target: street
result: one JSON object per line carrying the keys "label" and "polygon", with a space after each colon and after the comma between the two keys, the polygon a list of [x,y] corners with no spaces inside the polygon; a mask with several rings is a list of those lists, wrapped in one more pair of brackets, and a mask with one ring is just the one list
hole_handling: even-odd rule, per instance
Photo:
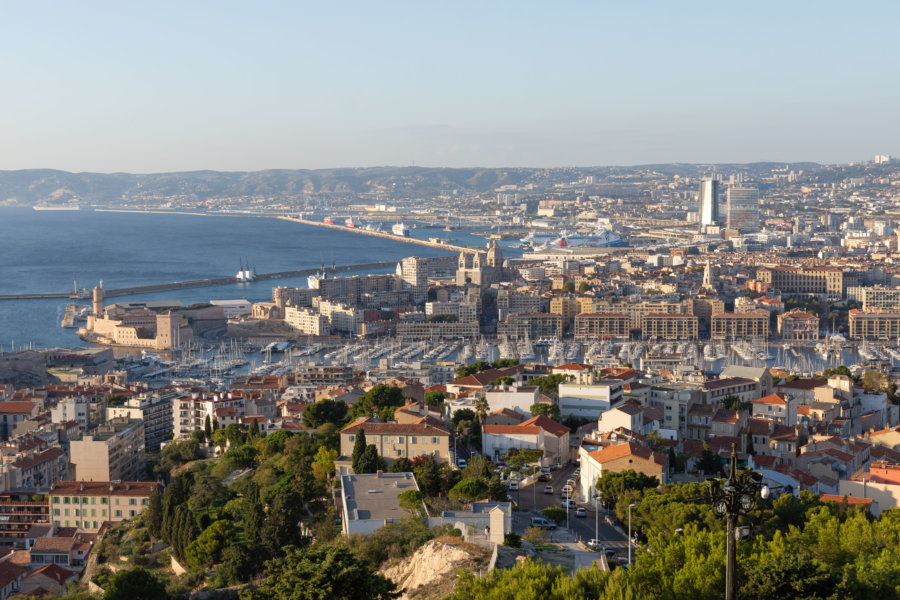
{"label": "street", "polygon": [[[513,514],[513,528],[517,533],[521,533],[530,526],[530,519],[535,516],[543,516],[540,511],[547,506],[556,506],[561,508],[565,497],[559,495],[560,491],[574,471],[576,465],[566,465],[561,470],[551,471],[552,481],[548,482],[537,481],[516,491],[509,492],[511,497],[519,507],[519,512]],[[576,538],[586,541],[595,538],[600,539],[606,548],[621,549],[627,548],[627,536],[622,534],[614,527],[605,522],[606,511],[601,507],[595,536],[595,514],[593,504],[578,504],[587,511],[587,516],[581,518],[575,517],[575,509],[569,509],[569,529]],[[554,494],[544,494],[543,489],[548,484],[553,486]],[[564,523],[560,528],[566,528]]]}

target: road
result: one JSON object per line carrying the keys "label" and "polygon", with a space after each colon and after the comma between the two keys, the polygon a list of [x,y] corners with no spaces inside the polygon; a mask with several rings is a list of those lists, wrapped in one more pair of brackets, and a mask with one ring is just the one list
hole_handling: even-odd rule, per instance
{"label": "road", "polygon": [[[518,504],[520,511],[514,514],[513,527],[516,532],[521,533],[530,526],[530,519],[534,516],[541,516],[541,509],[550,506],[562,507],[564,498],[558,494],[574,471],[576,465],[568,465],[559,470],[551,472],[552,482],[538,481],[519,490],[510,492],[511,497]],[[578,506],[585,508],[588,516],[580,518],[575,517],[575,509],[570,509],[568,527],[574,537],[585,541],[598,537],[607,548],[627,550],[627,536],[611,525],[606,523],[604,518],[606,513],[601,506],[599,518],[596,522],[593,505],[579,503]],[[554,494],[544,494],[543,489],[548,484],[553,486]],[[598,528],[595,534],[595,522]]]}

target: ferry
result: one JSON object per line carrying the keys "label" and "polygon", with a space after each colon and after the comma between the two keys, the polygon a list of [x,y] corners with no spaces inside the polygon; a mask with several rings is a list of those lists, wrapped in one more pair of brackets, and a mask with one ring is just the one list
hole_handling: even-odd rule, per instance
{"label": "ferry", "polygon": [[562,235],[547,244],[550,247],[627,247],[627,243],[619,236],[610,230],[605,230],[586,235],[580,234],[570,234]]}
{"label": "ferry", "polygon": [[335,224],[333,219],[327,217],[323,219],[323,222],[324,224],[333,225]]}
{"label": "ferry", "polygon": [[411,230],[407,225],[402,222],[392,225],[392,234],[400,236],[409,237]]}
{"label": "ferry", "polygon": [[559,233],[547,232],[538,232],[532,231],[525,237],[519,240],[522,244],[534,246],[539,246],[544,245],[560,237],[569,234],[565,229]]}
{"label": "ferry", "polygon": [[36,211],[79,211],[79,205],[48,205],[44,204],[42,205],[34,205],[33,208]]}
{"label": "ferry", "polygon": [[356,226],[354,222],[353,221],[352,217],[348,217],[345,221],[345,226],[349,228],[355,228]]}

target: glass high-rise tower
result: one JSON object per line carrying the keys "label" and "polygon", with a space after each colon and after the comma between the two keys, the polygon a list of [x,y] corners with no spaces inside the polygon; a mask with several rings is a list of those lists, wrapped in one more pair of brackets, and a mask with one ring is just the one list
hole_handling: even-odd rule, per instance
{"label": "glass high-rise tower", "polygon": [[738,184],[729,186],[726,195],[726,214],[727,228],[742,231],[756,231],[760,229],[759,218],[759,191],[755,184]]}

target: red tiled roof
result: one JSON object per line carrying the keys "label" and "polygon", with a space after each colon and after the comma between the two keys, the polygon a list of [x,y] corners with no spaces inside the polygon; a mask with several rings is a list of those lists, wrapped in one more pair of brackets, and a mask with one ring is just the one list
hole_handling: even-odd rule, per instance
{"label": "red tiled roof", "polygon": [[378,422],[367,419],[359,419],[344,428],[340,433],[353,433],[360,430],[364,430],[368,434],[372,434],[379,435],[383,434],[434,435],[450,435],[450,432],[442,426],[440,427],[426,423],[411,423],[407,424]]}
{"label": "red tiled roof", "polygon": [[873,498],[865,498],[850,496],[839,496],[841,495],[822,493],[818,499],[822,502],[833,502],[842,503],[847,502],[847,504],[853,506],[857,505],[869,507],[870,509],[873,502]]}
{"label": "red tiled roof", "polygon": [[557,437],[560,437],[570,432],[570,429],[564,425],[556,422],[544,415],[538,415],[518,425],[518,427],[526,427],[534,425],[538,426]]}
{"label": "red tiled roof", "polygon": [[635,456],[661,466],[666,465],[668,458],[665,454],[652,451],[651,449],[632,442],[626,442],[626,443],[614,445],[589,453],[589,456],[601,464],[609,462],[623,458],[627,456]]}
{"label": "red tiled roof", "polygon": [[8,414],[31,413],[35,410],[36,402],[24,401],[5,401],[0,403],[0,414]]}
{"label": "red tiled roof", "polygon": [[776,392],[755,400],[754,399],[753,403],[777,405],[783,406],[786,405],[787,397],[782,393]]}
{"label": "red tiled roof", "polygon": [[26,576],[25,579],[29,579],[40,575],[45,576],[53,580],[59,585],[63,585],[70,579],[74,577],[78,573],[64,569],[55,564],[50,564],[34,571]]}
{"label": "red tiled roof", "polygon": [[505,435],[538,435],[541,431],[541,427],[537,426],[524,426],[520,425],[482,425],[482,432],[486,434]]}

